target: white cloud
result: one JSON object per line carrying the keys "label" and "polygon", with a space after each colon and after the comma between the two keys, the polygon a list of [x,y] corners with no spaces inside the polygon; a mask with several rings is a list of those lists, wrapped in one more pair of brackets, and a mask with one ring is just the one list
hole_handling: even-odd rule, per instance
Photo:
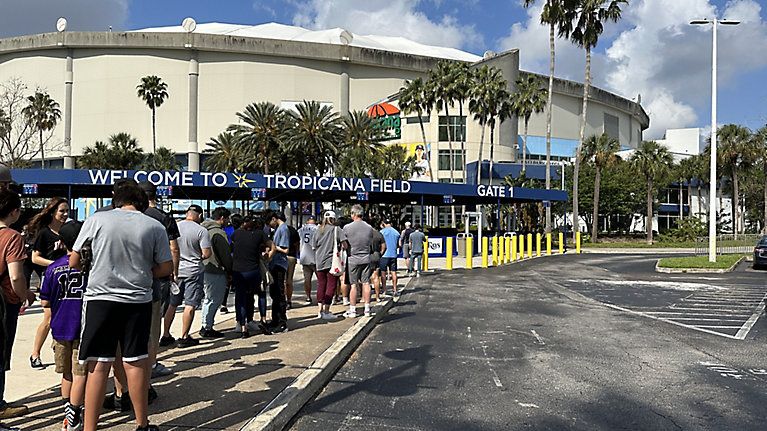
{"label": "white cloud", "polygon": [[3,0],[0,16],[0,37],[5,37],[56,31],[55,22],[60,17],[66,17],[68,21],[68,30],[74,31],[95,30],[106,30],[111,26],[115,29],[122,29],[127,18],[129,0],[13,0]]}
{"label": "white cloud", "polygon": [[[709,0],[640,0],[625,9],[620,31],[603,53],[594,55],[594,83],[629,98],[642,94],[643,104],[651,119],[651,126],[645,135],[649,138],[659,138],[667,128],[695,126],[700,122],[694,109],[708,106],[710,95],[711,29],[689,25],[690,19],[714,17],[719,12],[723,17],[742,20],[741,26],[719,28],[719,86],[724,88],[736,81],[739,75],[767,66],[767,24],[760,18],[761,6],[754,0],[733,0],[727,4],[724,11],[717,11]],[[499,42],[503,48],[520,47],[522,68],[542,73],[548,73],[548,29],[538,24],[539,6],[528,11],[528,19],[525,23],[513,25],[508,36]],[[583,81],[583,53],[565,40],[557,44],[557,76]]]}
{"label": "white cloud", "polygon": [[482,37],[473,26],[460,24],[455,16],[444,15],[437,21],[432,20],[423,13],[417,10],[418,0],[393,0],[386,2],[362,2],[351,0],[309,0],[301,5],[298,12],[293,18],[293,24],[313,29],[322,29],[341,27],[355,33],[394,36],[401,36],[421,43],[463,49],[481,49],[484,45]]}

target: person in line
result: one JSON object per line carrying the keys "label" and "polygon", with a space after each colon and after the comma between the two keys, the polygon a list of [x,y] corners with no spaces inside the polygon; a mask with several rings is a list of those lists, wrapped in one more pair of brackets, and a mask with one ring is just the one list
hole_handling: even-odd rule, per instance
{"label": "person in line", "polygon": [[290,232],[286,223],[286,218],[284,214],[280,212],[270,212],[265,218],[269,227],[275,229],[272,242],[271,248],[269,252],[269,270],[273,279],[269,289],[270,297],[272,300],[272,319],[268,328],[274,333],[282,333],[288,331],[287,320],[287,306],[285,292],[285,279],[288,267],[288,256],[290,244]]}
{"label": "person in line", "polygon": [[402,251],[403,257],[407,265],[407,276],[410,276],[413,270],[409,263],[410,261],[410,250],[409,235],[414,231],[411,227],[411,222],[407,221],[405,224],[405,229],[402,230],[399,241],[399,245]]}
{"label": "person in line", "polygon": [[218,207],[212,213],[211,220],[207,220],[200,225],[208,231],[212,252],[209,258],[204,261],[204,297],[202,305],[202,313],[203,323],[199,334],[203,338],[220,338],[224,335],[213,328],[215,315],[218,307],[225,298],[232,272],[232,259],[230,245],[226,234],[223,228],[229,224],[230,211],[223,207]]}
{"label": "person in line", "polygon": [[385,240],[386,246],[386,250],[381,260],[380,268],[382,273],[381,276],[383,280],[383,290],[386,291],[386,273],[391,277],[393,295],[398,296],[399,295],[397,283],[397,267],[398,245],[400,237],[400,233],[391,226],[391,221],[387,219],[384,223],[384,228],[380,231]]}
{"label": "person in line", "polygon": [[326,211],[323,216],[322,225],[316,230],[311,238],[311,248],[313,249],[316,263],[318,318],[326,320],[334,320],[339,318],[330,311],[339,279],[340,278],[330,273],[334,251],[341,248],[348,249],[348,243],[344,231],[339,227],[335,225],[336,219],[336,213],[333,211]]}
{"label": "person in line", "polygon": [[292,226],[286,223],[289,233],[289,245],[287,257],[288,261],[288,266],[286,274],[285,283],[286,305],[288,309],[292,309],[292,298],[294,287],[294,278],[295,270],[298,260],[299,252],[301,245],[301,239],[297,230]]}
{"label": "person in line", "polygon": [[82,222],[74,221],[61,226],[59,235],[67,250],[67,254],[57,259],[46,268],[41,287],[40,297],[42,307],[50,310],[51,318],[51,330],[54,341],[54,351],[56,372],[62,375],[60,391],[64,404],[65,417],[63,422],[62,431],[80,431],[83,427],[82,411],[85,395],[87,367],[78,361],[79,346],[84,292],[87,287],[87,278],[85,274],[69,266],[69,258],[82,226]]}
{"label": "person in line", "polygon": [[[243,217],[240,213],[235,213],[230,216],[230,221],[229,225],[224,228],[225,233],[226,232],[229,243],[231,245],[234,232],[239,229],[243,222]],[[220,312],[223,314],[227,314],[229,311],[227,307],[228,300],[229,294],[233,292],[233,285],[230,278],[227,288],[227,291],[222,300]]]}
{"label": "person in line", "polygon": [[[345,306],[350,305],[349,296],[350,289],[349,282],[350,279],[349,272],[348,252],[344,267],[345,269],[340,278],[340,283],[336,293],[336,303],[341,303]],[[342,216],[336,221],[336,225],[342,229],[353,221],[351,218],[346,216]]]}
{"label": "person in line", "polygon": [[203,277],[204,270],[203,261],[212,255],[210,240],[207,230],[201,226],[203,211],[199,205],[191,205],[186,212],[186,219],[177,223],[180,234],[179,242],[180,258],[178,277],[179,292],[171,295],[170,304],[164,316],[164,332],[160,342],[161,346],[173,344],[175,340],[169,332],[174,319],[177,307],[183,304],[182,329],[181,337],[175,344],[181,348],[196,346],[200,342],[189,334],[194,317],[196,308],[201,307],[204,294]]}
{"label": "person in line", "polygon": [[6,188],[0,191],[0,293],[1,297],[0,305],[0,420],[13,418],[24,415],[29,411],[26,405],[11,405],[4,398],[6,375],[10,369],[11,357],[17,326],[19,311],[24,303],[31,306],[36,299],[34,294],[28,288],[24,271],[24,262],[27,258],[24,246],[24,241],[20,233],[9,226],[17,222],[21,214],[21,201],[18,194]]}
{"label": "person in line", "polygon": [[[380,261],[382,256],[386,250],[386,243],[381,233],[377,230],[373,228],[373,240],[371,248],[371,268],[372,272],[371,279],[374,289],[377,303],[381,303],[381,280]],[[382,223],[376,221],[372,221],[372,226],[382,226]]]}
{"label": "person in line", "polygon": [[409,267],[415,271],[416,277],[420,277],[422,270],[422,259],[424,252],[424,243],[426,239],[424,234],[421,230],[420,226],[416,224],[413,231],[409,236],[409,243],[411,255],[408,263]]}
{"label": "person in line", "polygon": [[[60,239],[59,230],[68,221],[69,205],[67,199],[59,197],[50,199],[42,210],[30,220],[27,230],[28,237],[34,241],[30,260],[39,276],[54,261],[62,256],[66,255],[66,249]],[[37,369],[45,368],[40,355],[42,347],[49,334],[51,317],[49,309],[43,309],[43,319],[37,328],[31,354],[29,359],[31,367]]]}
{"label": "person in line", "polygon": [[[267,326],[267,306],[266,293],[263,288],[261,268],[264,252],[271,247],[271,242],[266,236],[261,228],[257,228],[255,221],[252,217],[245,217],[242,224],[234,233],[232,237],[232,281],[235,291],[235,311],[237,326],[242,338],[247,338],[258,329],[265,334],[271,333]],[[253,323],[254,313],[254,295],[258,296],[258,308],[261,322],[257,325]]]}
{"label": "person in line", "polygon": [[147,196],[137,184],[127,182],[114,192],[113,200],[114,210],[99,212],[86,219],[69,258],[70,267],[82,270],[82,251],[89,243],[92,257],[88,274],[88,287],[84,293],[83,324],[80,343],[79,361],[88,365],[85,400],[84,431],[96,431],[110,369],[119,347],[123,360],[133,409],[139,431],[151,431],[160,429],[148,421],[148,362],[151,324],[153,279],[161,279],[172,275],[173,263],[166,231],[161,223],[143,214],[148,206]]}
{"label": "person in line", "polygon": [[313,237],[318,229],[314,216],[310,216],[307,221],[298,231],[301,246],[300,248],[299,261],[302,267],[303,277],[303,284],[305,296],[305,301],[307,305],[311,305],[312,301],[311,296],[312,278],[317,271],[316,264],[316,258],[312,243]]}
{"label": "person in line", "polygon": [[363,220],[364,212],[362,205],[352,205],[351,212],[352,222],[346,225],[343,229],[350,248],[348,255],[348,268],[350,291],[350,302],[348,311],[344,313],[344,317],[353,318],[357,317],[356,309],[358,296],[357,285],[362,283],[362,294],[364,305],[364,316],[372,315],[370,307],[370,279],[372,271],[370,265],[370,252],[373,241],[373,228]]}

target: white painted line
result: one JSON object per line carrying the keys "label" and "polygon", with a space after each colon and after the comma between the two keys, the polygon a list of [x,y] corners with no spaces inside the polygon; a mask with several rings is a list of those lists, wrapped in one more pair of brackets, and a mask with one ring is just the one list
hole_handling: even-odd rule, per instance
{"label": "white painted line", "polygon": [[[742,304],[733,304],[730,302],[725,302],[713,304],[714,303],[693,303],[684,302],[680,305],[688,305],[693,307],[710,308],[728,307],[729,308],[745,308],[752,309],[758,306],[760,302],[756,301],[755,302],[741,305]],[[671,307],[678,308],[676,305]]]}
{"label": "white painted line", "polygon": [[741,328],[736,335],[739,339],[743,340],[754,325],[765,309],[765,304],[763,301],[757,309]]}
{"label": "white painted line", "polygon": [[471,332],[471,327],[467,327],[468,337],[469,338],[471,338],[472,337]]}
{"label": "white painted line", "polygon": [[656,312],[645,312],[648,314],[665,315],[669,315],[674,316],[672,315],[689,316],[723,316],[736,317],[740,316],[741,318],[746,319],[750,316],[750,314],[738,313],[737,314],[733,313],[726,313],[722,314],[714,313],[704,313],[682,312],[673,312],[660,311]]}
{"label": "white painted line", "polygon": [[708,325],[693,325],[699,328],[707,328],[726,329],[739,329],[742,327],[740,326],[726,326]]}
{"label": "white painted line", "polygon": [[742,319],[727,319],[709,318],[705,318],[685,317],[675,317],[672,319],[677,320],[682,320],[703,321],[716,321],[725,322],[725,321],[740,322],[744,320]]}
{"label": "white painted line", "polygon": [[[741,314],[751,314],[749,313],[744,313],[744,311],[740,309],[728,308],[723,307],[721,308],[714,308],[692,307],[679,307],[673,306],[668,309],[679,310],[704,311],[725,312],[729,313],[730,312],[735,312]],[[748,311],[752,311],[754,307],[746,307]]]}
{"label": "white painted line", "polygon": [[717,332],[691,325],[689,325],[664,318],[656,316],[641,312],[639,312],[628,309],[611,304],[603,303],[607,307],[624,312],[646,317],[652,319],[665,322],[674,325],[706,333],[731,339],[739,339],[734,336]]}
{"label": "white painted line", "polygon": [[522,407],[535,408],[540,408],[539,406],[533,403],[524,403],[518,402],[518,405]]}
{"label": "white painted line", "polygon": [[536,339],[540,345],[545,345],[545,343],[543,340],[535,330],[531,330],[531,332]]}

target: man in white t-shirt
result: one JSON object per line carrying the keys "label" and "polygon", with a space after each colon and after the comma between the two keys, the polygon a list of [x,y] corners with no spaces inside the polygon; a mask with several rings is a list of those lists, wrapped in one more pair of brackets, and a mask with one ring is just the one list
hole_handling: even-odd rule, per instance
{"label": "man in white t-shirt", "polygon": [[316,221],[314,216],[310,216],[306,223],[298,231],[301,242],[300,255],[299,260],[303,269],[305,300],[307,304],[311,304],[311,282],[316,270],[315,252],[311,245],[312,239],[317,229]]}

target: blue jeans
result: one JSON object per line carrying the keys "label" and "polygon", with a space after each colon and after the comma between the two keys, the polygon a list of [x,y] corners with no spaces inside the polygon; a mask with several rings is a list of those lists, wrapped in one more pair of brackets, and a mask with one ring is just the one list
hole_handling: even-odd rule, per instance
{"label": "blue jeans", "polygon": [[204,297],[202,304],[203,327],[209,329],[213,329],[215,315],[227,291],[227,282],[225,274],[220,274],[204,272]]}
{"label": "blue jeans", "polygon": [[0,409],[4,408],[7,403],[4,398],[5,383],[6,372],[10,370],[10,364],[11,352],[16,332],[19,313],[22,304],[11,304],[5,303],[0,297],[0,304],[4,307],[0,312],[2,315],[2,324],[4,327],[4,331],[0,327],[0,341],[3,343],[0,346]]}
{"label": "blue jeans", "polygon": [[[409,268],[411,272],[421,273],[422,268],[422,261],[423,253],[411,252],[409,263]],[[415,267],[414,265],[415,262]]]}
{"label": "blue jeans", "polygon": [[262,282],[260,270],[256,270],[245,272],[234,272],[232,276],[232,283],[235,289],[235,310],[236,320],[240,325],[244,325],[253,320],[255,310],[254,295],[258,295],[258,308],[262,319],[266,317],[266,296],[262,286]]}

